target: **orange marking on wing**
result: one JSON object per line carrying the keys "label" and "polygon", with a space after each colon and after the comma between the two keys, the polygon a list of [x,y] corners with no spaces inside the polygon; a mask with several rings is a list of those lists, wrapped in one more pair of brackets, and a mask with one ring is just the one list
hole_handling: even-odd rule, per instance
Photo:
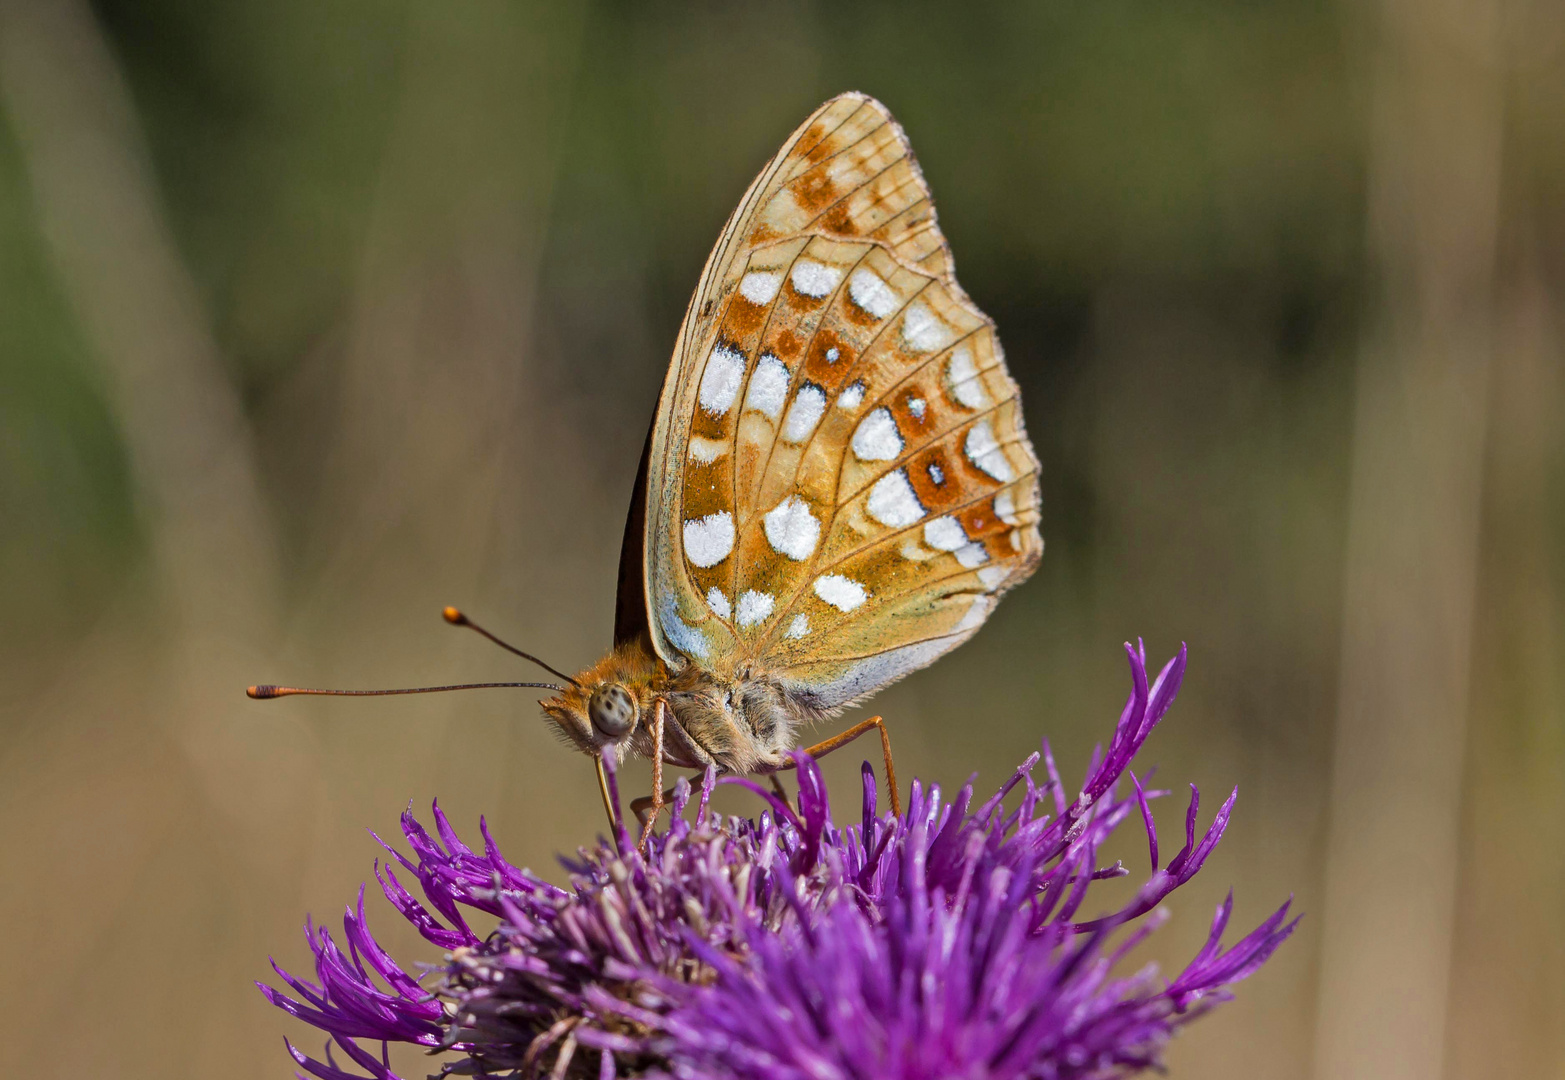
{"label": "orange marking on wing", "polygon": [[838,189],[830,174],[823,168],[816,168],[803,175],[792,187],[793,197],[798,206],[814,217],[838,200]]}
{"label": "orange marking on wing", "polygon": [[[827,389],[828,393],[834,390],[857,359],[857,351],[833,330],[824,328],[817,332],[811,344],[805,364],[805,377]],[[829,360],[826,352],[835,348],[838,354],[836,360]]]}
{"label": "orange marking on wing", "polygon": [[723,322],[723,328],[732,338],[746,338],[760,328],[767,309],[763,306],[752,303],[741,294],[736,293],[731,299]]}
{"label": "orange marking on wing", "polygon": [[721,511],[730,511],[732,501],[727,491],[726,477],[720,477],[718,482],[706,481],[686,471],[683,495],[683,511],[686,520],[697,519]]}
{"label": "orange marking on wing", "polygon": [[992,499],[971,506],[959,515],[959,520],[967,534],[974,541],[1006,532],[1010,529],[994,512]]}
{"label": "orange marking on wing", "polygon": [[[926,395],[915,385],[908,385],[895,395],[890,404],[899,429],[910,443],[920,441],[935,429],[935,420]],[[916,412],[912,406],[913,401],[923,401],[923,407]]]}
{"label": "orange marking on wing", "polygon": [[732,410],[721,416],[713,416],[705,410],[697,408],[691,424],[690,435],[708,439],[725,440],[729,437],[729,427]]}
{"label": "orange marking on wing", "polygon": [[[918,455],[907,464],[907,476],[921,504],[933,515],[969,496],[955,479],[947,456],[941,446],[935,445]],[[938,484],[933,480],[931,465],[943,476],[943,482]]]}
{"label": "orange marking on wing", "polygon": [[820,220],[820,224],[825,231],[839,236],[852,237],[859,235],[860,230],[854,220],[852,208],[845,204],[839,204],[826,213]]}
{"label": "orange marking on wing", "polygon": [[782,329],[772,341],[772,350],[782,359],[791,361],[797,357],[802,347],[802,343],[798,336],[790,329]]}
{"label": "orange marking on wing", "polygon": [[856,303],[850,301],[840,305],[840,311],[846,320],[856,326],[866,329],[879,326],[884,320],[863,309]]}

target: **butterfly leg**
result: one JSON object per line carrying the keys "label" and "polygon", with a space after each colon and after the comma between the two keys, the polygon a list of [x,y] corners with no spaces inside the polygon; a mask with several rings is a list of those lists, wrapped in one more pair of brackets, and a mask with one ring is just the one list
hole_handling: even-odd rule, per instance
{"label": "butterfly leg", "polygon": [[783,803],[786,806],[791,810],[793,809],[793,804],[786,791],[778,779],[776,774],[772,773],[769,778],[774,792]]}
{"label": "butterfly leg", "polygon": [[[841,733],[812,746],[803,748],[803,752],[813,758],[818,759],[851,742],[872,729],[878,729],[883,753],[887,781],[893,812],[897,816],[901,816],[901,806],[888,735],[884,720],[877,716],[864,721]],[[783,768],[793,768],[791,763]]]}
{"label": "butterfly leg", "polygon": [[652,740],[653,744],[652,765],[652,793],[648,804],[639,799],[632,803],[632,809],[639,817],[642,811],[636,808],[638,803],[651,810],[643,820],[643,829],[639,845],[644,848],[650,838],[654,825],[666,802],[663,790],[663,777],[662,773],[665,725],[667,705],[661,697],[654,700],[652,712]]}
{"label": "butterfly leg", "polygon": [[[630,802],[630,809],[633,815],[646,827],[655,801],[651,795],[638,797]],[[668,788],[663,793],[663,805],[672,800],[674,793],[674,788]]]}

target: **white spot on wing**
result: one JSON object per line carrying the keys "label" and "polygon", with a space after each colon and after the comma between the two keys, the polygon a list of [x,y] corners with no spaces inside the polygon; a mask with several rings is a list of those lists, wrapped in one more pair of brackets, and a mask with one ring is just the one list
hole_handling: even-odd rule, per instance
{"label": "white spot on wing", "polygon": [[722,561],[733,549],[735,538],[733,519],[727,511],[719,511],[699,519],[685,520],[683,527],[683,537],[686,556],[693,565],[703,568],[710,567]]}
{"label": "white spot on wing", "polygon": [[927,403],[921,398],[915,397],[909,397],[906,403],[910,414],[917,419],[922,420],[925,415],[927,407]]}
{"label": "white spot on wing", "polygon": [[954,553],[960,565],[966,569],[971,569],[981,566],[990,560],[983,543],[973,542],[958,548]]}
{"label": "white spot on wing", "polygon": [[939,464],[935,462],[930,462],[927,469],[931,482],[938,486],[944,485],[945,475]]}
{"label": "white spot on wing", "polygon": [[987,589],[994,589],[1004,582],[1009,575],[1009,570],[1003,565],[981,567],[978,573],[980,581]]}
{"label": "white spot on wing", "polygon": [[951,330],[920,301],[916,301],[909,305],[904,315],[902,334],[904,342],[913,350],[923,352],[933,352],[949,344],[952,338]]}
{"label": "white spot on wing", "polygon": [[749,628],[765,620],[772,611],[775,601],[774,597],[770,594],[749,589],[740,597],[738,605],[737,622],[741,627]]}
{"label": "white spot on wing", "polygon": [[878,480],[870,491],[866,505],[869,515],[881,524],[894,528],[906,527],[915,523],[924,515],[924,510],[907,478],[904,470],[899,469]]}
{"label": "white spot on wing", "polygon": [[699,388],[699,401],[702,408],[712,416],[722,416],[732,406],[742,380],[746,364],[745,358],[742,352],[728,344],[717,344],[710,352]]}
{"label": "white spot on wing", "polygon": [[825,355],[826,360],[830,363],[835,363],[840,357],[840,352],[839,348],[835,346],[831,346],[826,350]]}
{"label": "white spot on wing", "polygon": [[899,299],[883,279],[868,269],[862,267],[854,271],[849,283],[849,294],[852,301],[863,310],[877,318],[885,318],[897,309]]}
{"label": "white spot on wing", "polygon": [[826,405],[825,393],[820,387],[806,382],[798,391],[789,409],[782,433],[783,440],[792,443],[802,443],[810,436],[824,413]]}
{"label": "white spot on wing", "polygon": [[689,455],[692,460],[700,464],[709,464],[725,453],[728,448],[728,444],[721,440],[710,439],[699,436],[692,436],[689,445]]}
{"label": "white spot on wing", "polygon": [[947,379],[951,395],[960,404],[969,409],[982,409],[991,403],[981,380],[972,356],[968,349],[964,347],[955,350],[947,362]]}
{"label": "white spot on wing", "polygon": [[930,547],[943,551],[955,551],[970,542],[966,533],[955,517],[945,515],[927,522],[923,530],[924,542]]}
{"label": "white spot on wing", "polygon": [[848,411],[856,410],[864,399],[865,387],[862,382],[856,381],[843,390],[836,402],[838,407]]}
{"label": "white spot on wing", "polygon": [[852,439],[851,445],[855,456],[864,461],[880,461],[893,459],[901,453],[904,443],[893,417],[888,408],[880,407],[869,413],[858,426]]}
{"label": "white spot on wing", "polygon": [[801,294],[815,298],[824,297],[833,291],[841,279],[842,271],[811,259],[799,259],[792,268],[791,279],[795,290]]}
{"label": "white spot on wing", "polygon": [[805,614],[799,613],[791,620],[785,636],[791,639],[798,639],[808,634],[809,630],[808,618]]}
{"label": "white spot on wing", "polygon": [[746,408],[758,411],[775,421],[781,414],[791,376],[786,366],[775,356],[769,353],[763,353],[750,380],[746,398]]}
{"label": "white spot on wing", "polygon": [[1005,490],[996,496],[993,503],[994,513],[1006,524],[1016,526],[1020,524],[1011,490]]}
{"label": "white spot on wing", "polygon": [[745,275],[740,284],[739,291],[746,300],[758,305],[764,305],[770,302],[776,294],[781,283],[782,273],[754,271]]}
{"label": "white spot on wing", "polygon": [[717,615],[724,619],[730,618],[731,612],[730,599],[719,589],[714,586],[707,594],[706,598],[708,604]]}
{"label": "white spot on wing", "polygon": [[797,496],[791,494],[764,516],[764,531],[768,541],[774,550],[796,561],[803,561],[814,552],[820,533],[820,522],[811,514],[808,504]]}
{"label": "white spot on wing", "polygon": [[970,461],[986,474],[1003,483],[1014,479],[1014,471],[1002,448],[998,444],[989,420],[985,419],[974,425],[969,431],[964,443],[964,449]]}
{"label": "white spot on wing", "polygon": [[702,660],[708,656],[710,649],[704,633],[686,624],[680,617],[673,597],[670,593],[660,601],[658,609],[658,623],[664,634],[675,648],[687,655]]}
{"label": "white spot on wing", "polygon": [[817,578],[813,584],[813,591],[821,600],[843,612],[850,612],[863,604],[868,598],[868,591],[859,583],[842,575],[826,574]]}

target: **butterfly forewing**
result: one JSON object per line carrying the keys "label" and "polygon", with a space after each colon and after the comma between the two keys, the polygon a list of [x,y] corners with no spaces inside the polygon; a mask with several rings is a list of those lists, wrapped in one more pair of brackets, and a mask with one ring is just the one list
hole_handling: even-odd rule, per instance
{"label": "butterfly forewing", "polygon": [[975,632],[1004,590],[1028,576],[1042,551],[1037,524],[1036,463],[992,325],[957,286],[929,194],[902,132],[878,101],[847,94],[828,103],[804,124],[750,188],[711,256],[689,309],[660,405],[649,459],[645,559],[647,600],[654,641],[665,659],[687,658],[715,670],[766,669],[822,709],[837,707],[929,662]]}

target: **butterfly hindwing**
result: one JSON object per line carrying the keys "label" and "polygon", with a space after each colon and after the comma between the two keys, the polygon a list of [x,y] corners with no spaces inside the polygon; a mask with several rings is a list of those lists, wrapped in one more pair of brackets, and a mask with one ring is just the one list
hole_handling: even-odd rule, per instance
{"label": "butterfly hindwing", "polygon": [[653,432],[647,471],[644,563],[647,607],[654,642],[664,659],[690,661],[718,671],[767,670],[819,708],[836,708],[928,663],[975,632],[1004,590],[1026,578],[1038,561],[1036,463],[992,324],[956,284],[928,191],[902,132],[878,101],[846,94],[817,110],[752,185],[710,257],[683,326]]}

